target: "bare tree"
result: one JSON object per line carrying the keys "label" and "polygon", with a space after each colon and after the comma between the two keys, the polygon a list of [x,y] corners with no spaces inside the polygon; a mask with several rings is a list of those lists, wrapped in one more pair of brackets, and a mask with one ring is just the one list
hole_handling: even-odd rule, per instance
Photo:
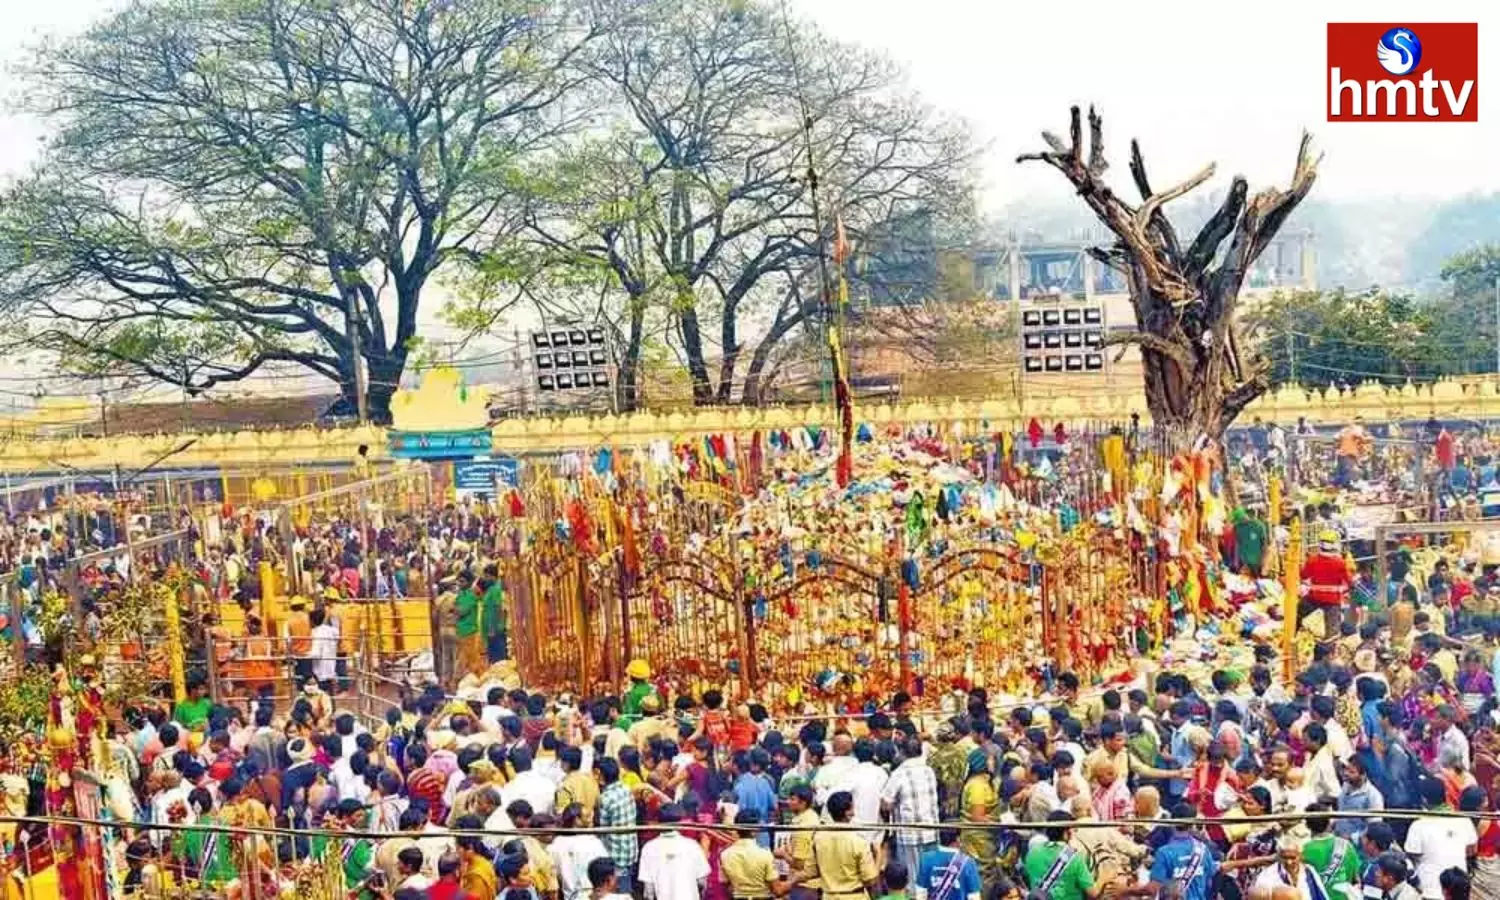
{"label": "bare tree", "polygon": [[635,378],[655,320],[669,323],[667,338],[689,372],[695,403],[730,403],[748,363],[752,395],[773,345],[802,325],[809,312],[800,301],[787,306],[782,286],[814,259],[833,222],[814,223],[809,202],[804,124],[798,100],[805,102],[824,207],[840,215],[852,236],[915,207],[960,206],[970,201],[972,147],[965,130],[937,115],[903,89],[900,74],[887,60],[828,40],[810,27],[791,32],[773,3],[708,0],[646,0],[628,25],[606,34],[590,58],[592,83],[603,110],[592,139],[571,144],[552,183],[532,210],[527,224],[543,258],[566,264],[568,282],[590,273],[617,285],[622,346],[620,381],[627,408],[635,403]]}
{"label": "bare tree", "polygon": [[1228,428],[1240,411],[1269,388],[1269,366],[1257,356],[1247,360],[1238,333],[1236,310],[1240,291],[1251,266],[1314,184],[1319,160],[1312,155],[1310,135],[1303,133],[1291,182],[1287,189],[1267,188],[1249,197],[1246,179],[1236,175],[1221,205],[1188,245],[1181,240],[1162,208],[1206,182],[1216,171],[1212,163],[1171,189],[1154,191],[1137,142],[1131,142],[1130,174],[1143,200],[1138,207],[1124,201],[1101,179],[1107,168],[1101,119],[1091,108],[1085,137],[1080,109],[1074,106],[1068,140],[1043,132],[1049,151],[1022,155],[1017,161],[1039,160],[1059,170],[1117,239],[1113,247],[1090,249],[1091,255],[1122,272],[1128,279],[1137,331],[1110,340],[1140,346],[1146,397],[1154,422],[1216,437]]}

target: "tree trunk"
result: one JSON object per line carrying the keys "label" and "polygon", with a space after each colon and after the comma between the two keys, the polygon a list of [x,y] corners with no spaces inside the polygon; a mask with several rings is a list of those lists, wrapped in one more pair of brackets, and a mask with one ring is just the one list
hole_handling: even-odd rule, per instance
{"label": "tree trunk", "polygon": [[634,412],[640,407],[639,379],[640,375],[640,356],[643,342],[644,318],[642,304],[633,302],[627,344],[619,362],[617,375],[619,396],[619,408],[621,412]]}
{"label": "tree trunk", "polygon": [[1117,241],[1109,248],[1090,248],[1092,257],[1122,272],[1128,278],[1137,331],[1109,337],[1107,344],[1136,344],[1141,351],[1145,395],[1155,425],[1181,431],[1187,443],[1202,437],[1218,440],[1244,407],[1269,388],[1268,367],[1262,358],[1249,363],[1240,356],[1235,319],[1239,292],[1254,263],[1315,181],[1318,161],[1310,154],[1310,137],[1303,135],[1290,188],[1267,188],[1250,197],[1245,179],[1236,176],[1219,208],[1186,246],[1161,208],[1206,182],[1215,172],[1212,164],[1175,186],[1159,192],[1152,190],[1138,143],[1133,141],[1129,170],[1143,201],[1138,207],[1128,203],[1102,180],[1107,167],[1101,118],[1090,109],[1086,136],[1079,107],[1072,107],[1069,140],[1044,132],[1049,151],[1022,155],[1017,161],[1043,161],[1063,174]]}
{"label": "tree trunk", "polygon": [[772,352],[789,333],[804,321],[806,315],[800,310],[787,318],[776,321],[758,344],[753,352],[746,372],[742,394],[742,404],[758,406],[763,405],[765,399],[764,394],[767,384],[763,382],[763,377]]}
{"label": "tree trunk", "polygon": [[680,328],[689,370],[692,380],[692,391],[695,405],[709,405],[713,403],[714,394],[703,349],[700,323],[695,306],[687,305],[679,314]]}

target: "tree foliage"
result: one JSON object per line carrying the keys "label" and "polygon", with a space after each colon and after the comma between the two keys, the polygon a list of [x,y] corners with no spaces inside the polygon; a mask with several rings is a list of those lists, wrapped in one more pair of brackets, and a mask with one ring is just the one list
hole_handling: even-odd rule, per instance
{"label": "tree foliage", "polygon": [[1260,301],[1246,314],[1246,324],[1270,366],[1269,374],[1272,385],[1295,384],[1314,388],[1345,387],[1369,380],[1398,383],[1408,380],[1420,383],[1456,372],[1457,358],[1446,349],[1438,308],[1408,295],[1374,291],[1354,294],[1336,290],[1282,292]]}
{"label": "tree foliage", "polygon": [[7,193],[0,205],[0,300],[25,327],[25,343],[55,350],[73,370],[143,374],[196,391],[245,378],[274,363],[289,363],[336,383],[352,410],[356,365],[353,331],[368,370],[371,414],[382,418],[415,342],[425,295],[438,278],[457,284],[486,277],[487,248],[514,226],[531,163],[570,131],[576,56],[595,34],[563,6],[501,0],[143,0],[100,22],[77,38],[42,46],[26,78],[31,106],[55,127],[39,167]]}
{"label": "tree foliage", "polygon": [[[639,363],[654,342],[675,352],[689,372],[695,403],[729,402],[741,384],[741,399],[757,400],[777,347],[818,318],[824,306],[814,264],[838,217],[855,243],[920,210],[966,212],[970,198],[972,146],[964,129],[938,116],[904,89],[898,70],[885,59],[836,43],[807,27],[793,28],[774,4],[745,0],[644,0],[629,22],[601,37],[585,65],[597,114],[586,137],[569,144],[545,189],[537,191],[527,219],[531,264],[543,277],[531,290],[546,315],[603,318],[618,332],[623,405],[636,406]],[[825,220],[814,221],[807,143],[809,139]],[[460,320],[485,322],[483,297],[455,311]]]}

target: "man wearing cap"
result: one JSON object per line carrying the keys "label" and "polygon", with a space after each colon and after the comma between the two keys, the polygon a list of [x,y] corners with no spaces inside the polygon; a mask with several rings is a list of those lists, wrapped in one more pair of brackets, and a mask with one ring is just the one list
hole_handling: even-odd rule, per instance
{"label": "man wearing cap", "polygon": [[1319,533],[1318,548],[1303,564],[1301,578],[1306,590],[1307,607],[1300,614],[1306,614],[1319,609],[1324,612],[1324,640],[1336,640],[1340,635],[1343,607],[1349,597],[1352,581],[1348,564],[1341,552],[1341,544],[1337,533],[1329,528]]}
{"label": "man wearing cap", "polygon": [[630,661],[626,669],[626,674],[631,682],[622,699],[619,727],[628,731],[641,714],[643,701],[648,697],[656,697],[655,687],[650,683],[651,673],[650,666],[645,660],[637,658]]}
{"label": "man wearing cap", "polygon": [[658,737],[669,738],[673,736],[672,722],[662,713],[662,704],[660,698],[653,693],[642,698],[639,709],[641,714],[629,728],[627,734],[630,742],[643,754],[648,751],[652,738]]}

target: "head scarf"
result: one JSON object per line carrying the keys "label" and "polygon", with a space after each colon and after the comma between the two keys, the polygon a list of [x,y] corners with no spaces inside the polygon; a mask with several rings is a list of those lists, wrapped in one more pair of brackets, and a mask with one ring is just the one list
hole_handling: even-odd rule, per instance
{"label": "head scarf", "polygon": [[975,749],[969,752],[967,763],[969,776],[973,776],[979,774],[988,772],[989,762],[989,757],[982,749]]}

